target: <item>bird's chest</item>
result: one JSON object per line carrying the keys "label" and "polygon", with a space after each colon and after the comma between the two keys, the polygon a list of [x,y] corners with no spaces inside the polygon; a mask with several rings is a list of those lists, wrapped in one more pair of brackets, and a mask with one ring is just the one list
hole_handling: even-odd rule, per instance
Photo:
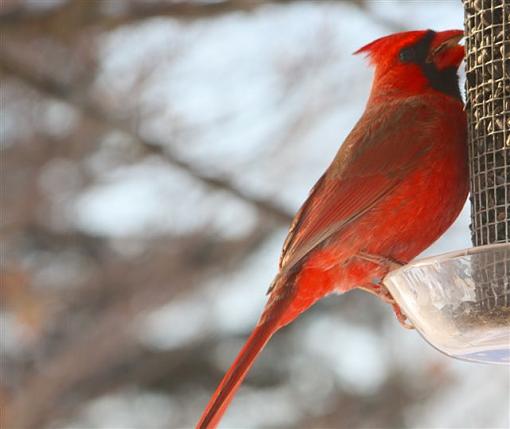
{"label": "bird's chest", "polygon": [[385,238],[379,244],[382,252],[388,252],[399,259],[408,260],[415,257],[442,235],[457,217],[465,202],[468,190],[468,170],[465,149],[459,143],[458,147],[436,148],[424,159],[422,164],[404,181],[395,194],[393,198],[387,200],[379,209],[386,214],[384,223],[371,224],[377,231],[372,232]]}

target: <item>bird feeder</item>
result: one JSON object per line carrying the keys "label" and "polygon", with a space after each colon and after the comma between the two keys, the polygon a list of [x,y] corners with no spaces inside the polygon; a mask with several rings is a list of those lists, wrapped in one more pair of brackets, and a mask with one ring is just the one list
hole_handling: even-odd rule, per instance
{"label": "bird feeder", "polygon": [[478,362],[510,364],[510,3],[493,0],[464,0],[466,47],[466,108],[468,124],[471,218],[471,233],[473,248],[421,260],[391,272],[383,281],[409,320],[428,342],[441,351],[453,357]]}

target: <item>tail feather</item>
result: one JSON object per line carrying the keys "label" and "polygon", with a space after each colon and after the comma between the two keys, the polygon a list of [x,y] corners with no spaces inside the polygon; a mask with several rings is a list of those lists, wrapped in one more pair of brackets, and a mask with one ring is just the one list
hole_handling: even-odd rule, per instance
{"label": "tail feather", "polygon": [[[255,360],[274,333],[297,317],[303,309],[297,311],[292,305],[296,293],[295,282],[298,272],[297,270],[286,276],[278,276],[272,289],[269,300],[257,325],[220,383],[210,400],[197,425],[196,429],[215,429],[235,394]],[[307,307],[314,303],[310,300]]]}
{"label": "tail feather", "polygon": [[256,358],[274,333],[278,330],[279,325],[271,323],[274,319],[271,321],[259,324],[254,330],[244,346],[239,353],[236,359],[226,374],[210,400],[197,426],[197,429],[211,429],[216,427],[231,401],[235,393],[241,384]]}

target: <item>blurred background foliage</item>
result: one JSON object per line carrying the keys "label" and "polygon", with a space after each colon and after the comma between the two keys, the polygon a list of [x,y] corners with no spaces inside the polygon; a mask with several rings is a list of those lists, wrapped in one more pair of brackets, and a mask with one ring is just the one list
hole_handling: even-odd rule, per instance
{"label": "blurred background foliage", "polygon": [[[190,428],[258,317],[290,219],[362,111],[370,86],[371,72],[362,58],[350,56],[355,49],[383,34],[409,29],[462,27],[463,12],[460,1],[365,1],[216,0],[212,1],[134,0],[1,0],[0,5],[1,147],[2,216],[1,365],[0,405],[5,429],[80,428]],[[412,332],[402,331],[388,307],[370,296],[356,292],[326,299],[275,337],[260,358],[223,422],[225,428],[271,427],[324,428],[501,428],[510,426],[508,407],[510,383],[508,369],[457,362],[440,355]],[[456,224],[428,253],[435,253],[469,246],[467,209]]]}

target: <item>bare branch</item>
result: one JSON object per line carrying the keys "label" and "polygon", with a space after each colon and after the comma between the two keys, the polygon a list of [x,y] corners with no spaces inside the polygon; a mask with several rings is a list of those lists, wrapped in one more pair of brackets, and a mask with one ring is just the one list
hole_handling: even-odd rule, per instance
{"label": "bare branch", "polygon": [[[145,354],[132,328],[137,317],[151,311],[214,275],[220,266],[224,269],[231,264],[238,265],[260,245],[272,232],[272,228],[262,224],[247,236],[234,241],[225,241],[212,238],[194,236],[184,240],[177,246],[158,255],[151,255],[150,263],[162,267],[161,258],[167,260],[166,269],[173,274],[171,282],[158,279],[153,271],[151,281],[146,280],[142,287],[134,269],[130,271],[127,265],[119,266],[120,278],[125,277],[118,286],[119,276],[105,277],[100,285],[91,285],[91,289],[75,296],[76,306],[68,304],[66,311],[54,324],[60,329],[51,336],[59,339],[49,351],[41,352],[36,368],[32,369],[5,408],[4,427],[35,428],[46,427],[53,419],[69,417],[91,394],[104,392],[131,382],[133,378],[122,372],[112,375],[119,366],[126,369]],[[158,359],[158,368],[152,368],[148,381],[159,371],[165,370],[171,372],[182,362],[182,356],[188,355],[185,349],[164,355],[168,359],[166,367],[164,361]],[[69,323],[80,311],[80,323],[73,327]],[[84,314],[84,306],[91,310],[90,318]],[[43,341],[48,346],[48,334]],[[97,307],[98,301],[102,302],[103,306]],[[112,299],[108,299],[108,293],[112,293]],[[134,374],[135,379],[143,376]]]}
{"label": "bare branch", "polygon": [[384,26],[390,31],[395,32],[400,32],[405,31],[410,29],[404,25],[404,23],[400,22],[388,17],[383,16],[375,12],[368,3],[370,2],[366,0],[355,0],[351,2],[370,18],[375,22]]}
{"label": "bare branch", "polygon": [[251,13],[263,6],[270,4],[287,4],[301,2],[306,0],[230,0],[203,2],[186,0],[177,2],[159,1],[124,1],[121,8],[113,13],[108,13],[100,0],[69,0],[60,7],[41,10],[29,8],[21,4],[8,9],[4,13],[0,13],[0,23],[4,28],[23,29],[30,29],[40,32],[54,30],[58,32],[58,27],[63,23],[74,32],[78,32],[88,27],[110,29],[136,21],[156,17],[168,17],[177,19],[185,22],[216,18],[216,17],[234,13]]}
{"label": "bare branch", "polygon": [[205,174],[198,168],[180,157],[166,145],[142,137],[133,130],[128,122],[118,119],[98,105],[88,100],[80,99],[74,94],[72,88],[55,81],[51,78],[35,72],[28,66],[23,64],[3,49],[0,53],[0,71],[14,77],[50,97],[55,98],[71,105],[82,114],[97,123],[107,128],[113,128],[126,134],[142,148],[145,153],[159,155],[175,166],[185,171],[193,177],[210,187],[217,190],[225,191],[255,207],[258,211],[283,224],[288,224],[292,219],[293,215],[289,212],[266,199],[257,197],[235,186],[228,178],[209,176]]}
{"label": "bare branch", "polygon": [[[311,0],[230,0],[205,2],[186,0],[176,2],[160,1],[149,2],[145,1],[127,0],[123,3],[123,8],[113,13],[108,13],[100,0],[69,0],[58,7],[40,10],[31,9],[21,3],[6,9],[0,12],[0,27],[2,31],[11,30],[18,32],[28,31],[37,34],[51,34],[64,40],[82,32],[88,28],[96,28],[106,30],[110,30],[129,23],[156,17],[163,17],[174,18],[182,22],[189,22],[207,19],[212,19],[234,13],[252,13],[262,7],[273,4],[285,5],[310,1]],[[403,31],[407,29],[403,24],[390,18],[377,14],[371,9],[366,0],[350,0],[349,2],[360,9],[374,20],[392,31]],[[334,4],[339,2],[332,0],[317,0],[317,2]]]}
{"label": "bare branch", "polygon": [[223,15],[233,13],[250,13],[262,6],[270,4],[285,4],[296,3],[305,0],[226,0],[218,2],[206,2],[182,1],[173,3],[163,2],[131,2],[128,8],[117,16],[105,23],[107,27],[117,26],[133,20],[143,19],[156,16],[163,16],[176,18],[182,21],[187,21],[214,18]]}

